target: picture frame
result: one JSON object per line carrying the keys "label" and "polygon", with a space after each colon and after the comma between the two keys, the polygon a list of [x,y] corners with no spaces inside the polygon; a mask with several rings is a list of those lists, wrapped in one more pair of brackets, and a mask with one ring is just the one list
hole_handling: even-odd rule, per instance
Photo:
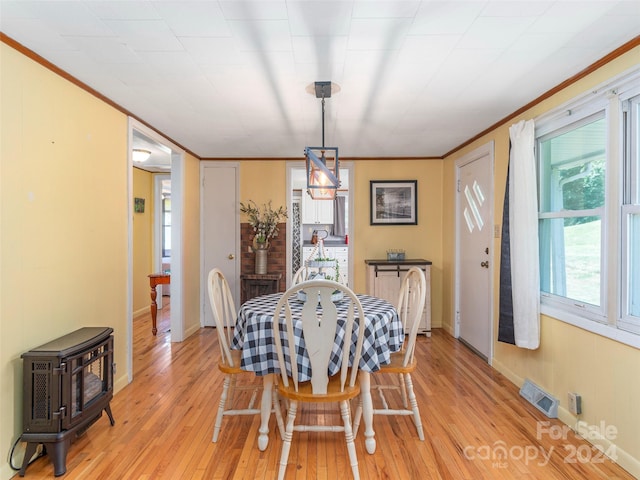
{"label": "picture frame", "polygon": [[370,225],[417,225],[417,180],[372,180],[370,183]]}
{"label": "picture frame", "polygon": [[145,209],[145,199],[136,197],[134,199],[134,212],[137,213],[144,213]]}

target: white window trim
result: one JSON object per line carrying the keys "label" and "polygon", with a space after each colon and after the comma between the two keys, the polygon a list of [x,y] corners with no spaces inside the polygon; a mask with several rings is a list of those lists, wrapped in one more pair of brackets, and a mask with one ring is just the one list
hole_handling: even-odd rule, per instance
{"label": "white window trim", "polygon": [[[541,313],[550,317],[630,346],[640,349],[640,328],[635,317],[626,318],[622,314],[624,292],[620,292],[622,279],[624,274],[622,265],[627,256],[622,254],[621,230],[625,227],[620,223],[626,221],[626,217],[621,218],[622,189],[621,180],[622,158],[624,146],[620,119],[622,102],[640,93],[640,68],[634,67],[626,72],[536,118],[536,141],[545,135],[577,121],[575,117],[584,118],[603,109],[609,126],[615,128],[607,139],[607,167],[605,181],[605,203],[603,221],[602,243],[609,255],[603,256],[602,272],[604,281],[601,292],[603,298],[601,308],[595,309],[567,298],[541,292]],[[550,215],[542,212],[539,217]],[[617,263],[607,259],[618,259]]]}
{"label": "white window trim", "polygon": [[[640,167],[640,159],[634,158],[631,165],[620,166],[623,168],[630,168],[628,181],[621,188],[620,228],[621,232],[620,243],[621,247],[620,275],[621,281],[619,327],[640,335],[640,317],[629,314],[628,310],[629,296],[629,265],[630,259],[628,255],[630,246],[628,226],[631,215],[640,214],[640,183],[633,183],[638,181],[637,171]],[[620,92],[620,106],[628,116],[628,132],[631,133],[628,145],[623,145],[628,148],[625,153],[630,158],[637,154],[638,143],[640,139],[638,134],[640,127],[637,123],[640,103],[636,97],[640,97],[640,78],[634,85],[629,85],[627,89]],[[631,189],[626,196],[622,194],[625,188]],[[632,108],[625,108],[632,102]]]}
{"label": "white window trim", "polygon": [[640,349],[640,335],[616,327],[608,324],[599,323],[577,314],[560,309],[548,304],[541,304],[541,313],[550,317],[591,332],[611,339],[630,346]]}

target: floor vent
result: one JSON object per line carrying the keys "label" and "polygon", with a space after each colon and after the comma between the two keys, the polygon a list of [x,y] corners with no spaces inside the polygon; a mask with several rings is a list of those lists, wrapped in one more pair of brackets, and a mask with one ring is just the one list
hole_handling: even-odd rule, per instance
{"label": "floor vent", "polygon": [[520,390],[520,395],[527,400],[538,409],[550,418],[557,418],[557,413],[559,401],[526,378],[525,381]]}

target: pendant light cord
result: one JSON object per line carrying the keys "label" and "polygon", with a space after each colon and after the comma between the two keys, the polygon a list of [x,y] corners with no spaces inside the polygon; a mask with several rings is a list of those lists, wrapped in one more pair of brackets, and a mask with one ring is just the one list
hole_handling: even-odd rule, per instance
{"label": "pendant light cord", "polygon": [[324,150],[325,144],[325,98],[323,93],[322,100],[322,146]]}

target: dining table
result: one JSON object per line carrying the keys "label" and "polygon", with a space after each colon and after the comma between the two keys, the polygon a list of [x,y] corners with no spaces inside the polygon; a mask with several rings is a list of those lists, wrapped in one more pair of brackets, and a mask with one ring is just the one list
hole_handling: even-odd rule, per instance
{"label": "dining table", "polygon": [[[364,322],[355,314],[352,341],[348,343],[340,341],[334,344],[330,366],[330,375],[337,373],[341,365],[342,345],[351,345],[350,359],[352,361],[359,329],[364,326],[364,337],[360,365],[359,380],[361,391],[365,444],[368,453],[373,454],[376,449],[373,426],[373,407],[370,384],[370,374],[379,370],[380,366],[390,363],[390,354],[401,350],[404,339],[404,330],[396,309],[391,303],[379,298],[361,294],[356,294],[364,310]],[[261,424],[259,429],[258,446],[262,452],[268,446],[269,422],[272,409],[272,397],[275,376],[280,374],[275,345],[273,325],[275,307],[283,292],[254,297],[241,305],[237,318],[231,348],[241,350],[241,368],[262,377],[263,387],[261,402]],[[303,382],[311,379],[311,369],[303,338],[300,316],[304,302],[295,302],[290,303],[294,321],[294,339],[297,349],[303,352],[302,361],[299,367],[299,381]],[[338,316],[338,328],[343,330],[335,338],[344,338],[344,328],[349,306],[349,301],[336,301]],[[281,318],[280,334],[283,339],[286,334],[284,327],[284,318]],[[285,355],[286,369],[290,372],[290,356]]]}

